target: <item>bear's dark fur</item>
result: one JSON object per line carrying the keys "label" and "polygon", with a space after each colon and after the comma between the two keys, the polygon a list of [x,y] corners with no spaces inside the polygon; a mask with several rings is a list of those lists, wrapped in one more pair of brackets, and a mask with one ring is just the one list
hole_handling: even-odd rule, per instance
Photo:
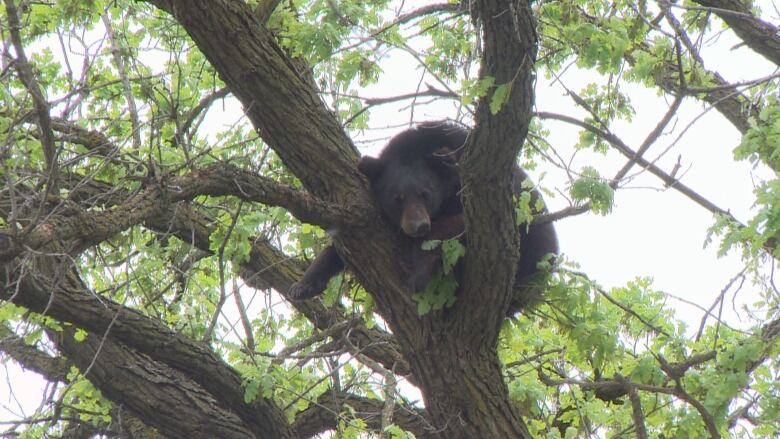
{"label": "bear's dark fur", "polygon": [[[384,214],[413,241],[406,259],[412,270],[408,285],[412,292],[419,292],[425,288],[440,258],[440,250],[424,251],[420,247],[425,240],[441,240],[462,236],[465,229],[459,195],[461,187],[456,166],[468,134],[466,129],[445,122],[429,122],[403,132],[393,138],[377,158],[363,157],[358,164],[359,170],[368,177],[373,192]],[[530,227],[520,226],[522,249],[516,279],[518,286],[537,271],[536,265],[548,253],[558,254],[558,247],[556,233],[551,223],[537,225],[532,223]],[[300,281],[290,288],[287,295],[292,299],[307,299],[320,294],[326,287],[328,280],[344,269],[344,263],[331,245],[316,257]],[[522,192],[522,181],[528,177],[520,167],[514,167],[513,190],[517,196]],[[514,301],[512,310],[520,310],[527,300]],[[532,188],[532,207],[541,195]]]}

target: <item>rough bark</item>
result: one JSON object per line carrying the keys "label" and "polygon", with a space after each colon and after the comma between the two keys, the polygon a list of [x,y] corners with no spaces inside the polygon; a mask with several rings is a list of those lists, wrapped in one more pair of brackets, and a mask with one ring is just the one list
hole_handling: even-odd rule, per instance
{"label": "rough bark", "polygon": [[516,155],[526,136],[533,106],[534,65],[537,45],[535,23],[529,2],[478,1],[474,3],[472,13],[482,28],[483,42],[481,77],[493,77],[498,87],[509,86],[505,102],[497,112],[490,106],[494,97],[490,93],[478,103],[475,129],[470,138],[459,169],[463,185],[462,199],[468,233],[465,276],[462,290],[454,308],[451,320],[441,327],[440,337],[428,347],[434,355],[417,357],[417,367],[426,397],[426,406],[433,417],[454,437],[531,437],[526,426],[510,403],[495,349],[501,322],[511,298],[515,269],[520,256],[512,203],[511,177]]}
{"label": "rough bark", "polygon": [[[271,33],[245,2],[220,0],[212,1],[150,0],[154,4],[170,13],[184,28],[221,76],[232,92],[242,103],[248,117],[263,139],[274,149],[291,172],[298,177],[313,194],[332,201],[346,202],[363,184],[355,167],[357,152],[335,117],[327,108],[305,77],[305,73],[282,50]],[[290,124],[294,120],[303,120],[307,123]]]}
{"label": "rough bark", "polygon": [[[410,375],[422,390],[430,419],[430,436],[452,438],[497,437],[528,437],[527,428],[509,402],[496,351],[497,333],[509,302],[519,248],[511,209],[511,165],[526,133],[530,116],[536,37],[529,3],[488,1],[474,3],[474,13],[483,32],[485,56],[481,75],[494,77],[496,85],[508,87],[507,99],[497,115],[491,112],[492,91],[478,107],[477,126],[463,160],[464,201],[470,235],[464,287],[455,308],[420,317],[408,290],[399,256],[402,239],[385,224],[372,203],[364,180],[355,167],[357,152],[296,61],[289,60],[262,22],[244,2],[224,0],[149,0],[170,13],[181,24],[242,104],[254,127],[315,199],[289,188],[274,194],[259,180],[242,180],[234,175],[204,188],[188,189],[186,180],[158,181],[106,212],[95,213],[77,209],[57,213],[38,225],[29,236],[0,235],[8,244],[2,252],[2,298],[88,330],[88,343],[76,344],[65,334],[59,346],[108,397],[127,404],[155,426],[173,428],[179,422],[167,408],[182,407],[189,393],[197,415],[211,413],[213,421],[203,430],[217,437],[294,437],[280,409],[266,399],[244,404],[240,376],[204,345],[187,339],[161,324],[99,296],[86,289],[72,270],[70,259],[44,256],[20,260],[28,250],[51,251],[51,245],[62,246],[72,255],[140,223],[157,229],[173,216],[171,204],[199,193],[232,194],[243,198],[268,201],[274,198],[302,218],[323,224],[350,225],[335,236],[335,245],[356,276],[374,296],[378,310],[396,337],[361,329],[365,353],[377,342],[398,346],[373,350],[372,355],[391,369],[408,368]],[[321,328],[332,324],[318,320],[329,314],[313,305],[299,308]],[[198,245],[207,244],[207,227],[198,222],[188,241]],[[259,280],[268,281],[261,250],[254,252],[260,264],[245,267],[246,273],[260,273]],[[145,407],[142,402],[160,397],[163,406]],[[153,395],[153,386],[170,388],[170,394]],[[285,277],[272,286],[284,288]],[[177,218],[185,231],[187,218]],[[289,125],[290,120],[306,121]]]}
{"label": "rough bark", "polygon": [[[176,334],[162,324],[89,291],[63,264],[63,276],[42,275],[55,284],[42,287],[33,282],[36,278],[29,271],[19,270],[22,265],[13,261],[3,267],[3,298],[64,322],[69,322],[129,347],[163,364],[169,365],[200,381],[228,407],[237,404],[251,417],[265,408],[246,404],[240,401],[243,395],[235,372],[213,355],[207,346]],[[342,329],[330,335],[340,345],[344,341],[353,353],[360,353],[408,378],[411,382],[415,381],[392,336],[376,328],[368,329],[357,320],[347,322],[342,307],[325,308],[319,301],[307,301],[294,304],[318,329],[325,330],[339,324]],[[159,193],[155,203],[166,207],[148,212],[150,216],[137,218],[147,227],[160,233],[174,235],[209,255],[209,236],[212,231],[211,220],[193,210],[192,205],[180,203],[171,204]],[[283,292],[301,275],[303,266],[262,241],[255,241],[251,258],[242,269],[245,282],[251,285],[261,283]],[[258,193],[258,187],[243,193],[242,188],[251,174],[242,174],[235,168],[228,166],[222,169],[194,173],[171,182],[178,197],[187,192],[192,196],[198,195],[197,190],[205,188],[207,192],[231,193],[251,197]],[[133,210],[132,201],[139,199],[99,182],[78,180],[78,189],[71,192],[72,201],[90,203],[95,199],[103,209]],[[31,356],[26,363],[33,368],[37,363],[34,349],[19,347]],[[336,421],[336,412],[321,413],[318,419],[328,419],[327,426]],[[0,212],[8,213],[3,206],[8,206],[8,193],[0,193]],[[96,225],[87,219],[79,225],[85,230],[92,230]],[[234,184],[230,190],[225,185],[224,176]],[[59,235],[62,243],[69,242],[68,235]],[[165,422],[155,418],[155,412],[146,414],[156,422]],[[27,273],[24,280],[14,277],[20,273]],[[405,427],[406,419],[400,418],[398,424]],[[124,228],[118,227],[111,233],[119,233]],[[105,215],[116,216],[116,212],[108,211]],[[47,217],[56,223],[57,215]],[[43,273],[39,265],[36,274]]]}
{"label": "rough bark", "polygon": [[[74,364],[63,356],[54,357],[33,346],[26,344],[23,339],[4,326],[0,325],[0,351],[26,369],[38,373],[50,382],[66,382],[70,368]],[[70,420],[67,426],[63,428],[62,439],[91,438],[101,434],[115,435],[124,438],[131,438],[160,439],[164,437],[156,430],[144,424],[136,415],[131,413],[126,409],[115,407],[110,413],[113,421],[107,425],[91,422],[82,422],[78,420]]]}
{"label": "rough bark", "polygon": [[[279,412],[268,404],[244,404],[234,399],[243,395],[242,390],[220,378],[234,376],[235,372],[226,365],[215,364],[206,346],[175,335],[161,324],[88,291],[71,273],[63,277],[49,293],[26,280],[20,282],[15,290],[5,289],[2,297],[40,313],[87,328],[91,338],[104,346],[115,346],[127,354],[117,355],[113,349],[100,348],[100,355],[96,356],[94,347],[71,343],[72,334],[61,337],[60,350],[83,371],[93,371],[86,376],[113,401],[129,407],[150,425],[171,425],[174,430],[159,428],[171,437],[183,437],[170,432],[182,431],[177,423],[170,423],[171,413],[149,409],[149,405],[169,404],[181,413],[190,413],[191,407],[175,402],[191,392],[194,399],[205,398],[209,405],[218,403],[221,411],[235,409],[249,416],[268,421],[264,430],[257,430],[261,425],[251,425],[253,434],[245,437],[281,437],[279,431],[285,431],[286,421],[269,419],[269,413]],[[327,406],[336,410],[308,410],[292,429],[303,428],[294,437],[308,437],[336,425],[340,404],[359,405],[366,413],[371,407],[381,406],[382,401],[371,401],[341,392],[338,399],[327,399]],[[392,340],[378,330],[371,330],[355,324],[348,337],[359,347],[363,355],[375,355],[382,360]],[[36,370],[43,371],[43,363],[63,360],[46,358],[43,354],[17,340],[3,339],[0,350],[17,349],[19,361]],[[398,408],[403,411],[396,419],[397,424],[424,437],[427,426],[424,412],[418,409]],[[232,414],[229,423],[213,426],[199,423],[203,437],[223,437],[244,422]],[[174,395],[148,392],[170,381],[179,386]],[[136,373],[114,373],[114,369],[128,368],[134,362],[141,364],[148,375]],[[330,318],[318,320],[324,325],[338,319],[338,310],[319,311]],[[399,358],[388,358],[389,365],[404,361]],[[222,413],[204,413],[204,420]],[[67,304],[78,304],[79,309],[68,309]],[[62,373],[51,378],[63,377],[67,367]],[[219,397],[205,396],[206,391]],[[206,386],[199,384],[200,379]]]}
{"label": "rough bark", "polygon": [[[74,178],[64,180],[65,187],[71,189],[69,202],[100,207],[101,213],[84,214],[75,219],[70,217],[68,209],[54,210],[37,228],[52,236],[59,237],[63,243],[74,240],[78,243],[70,248],[85,246],[82,236],[89,236],[89,231],[98,228],[100,224],[113,224],[109,232],[113,236],[132,226],[142,225],[161,234],[175,236],[206,254],[211,254],[209,237],[214,230],[213,219],[196,211],[188,202],[196,196],[208,193],[214,195],[232,195],[248,201],[258,201],[272,206],[281,201],[293,211],[300,209],[308,211],[303,216],[317,217],[324,220],[346,215],[339,207],[315,201],[305,193],[263,178],[223,163],[173,179],[166,186],[170,192],[150,188],[153,204],[162,208],[145,210],[148,215],[135,217],[137,224],[130,222],[115,223],[109,220],[138,210],[134,205],[135,201],[146,197],[133,197],[128,192],[97,181]],[[264,240],[254,240],[249,260],[242,265],[242,277],[247,284],[260,288],[272,288],[283,293],[300,277],[304,267],[300,262],[291,259]],[[344,328],[349,345],[359,349],[361,353],[414,382],[407,364],[400,355],[398,346],[390,334],[375,328],[369,329],[357,321]],[[325,330],[345,320],[345,310],[337,305],[327,308],[318,300],[293,303],[319,330]],[[40,248],[35,244],[48,242],[34,233],[17,239],[17,248]],[[0,191],[0,214],[6,217],[10,212],[9,193]],[[18,185],[16,197],[24,198],[33,193]],[[72,229],[79,229],[77,234],[69,234]],[[70,224],[66,227],[56,228],[60,224]],[[10,253],[12,247],[8,246],[4,250]],[[171,203],[175,199],[183,202]],[[343,335],[335,332],[334,337]]]}
{"label": "rough bark", "polygon": [[[94,334],[111,334],[101,341],[131,346],[138,355],[127,361],[142,363],[147,360],[160,364],[155,370],[168,375],[168,369],[177,371],[192,381],[193,398],[198,399],[199,387],[209,392],[220,405],[220,410],[240,419],[238,431],[246,431],[254,433],[243,437],[259,437],[276,438],[295,437],[289,429],[282,411],[270,401],[260,398],[249,404],[245,403],[241,377],[203,343],[193,341],[168,329],[164,324],[99,296],[86,288],[73,269],[72,260],[66,257],[45,256],[28,259],[15,267],[7,265],[0,272],[0,299],[7,300],[41,314],[53,317],[59,321],[72,323]],[[153,373],[147,376],[118,371],[126,381],[122,386],[140,387],[154,384]],[[122,392],[116,387],[106,391],[105,386],[120,386],[104,376],[87,376],[96,386],[107,393],[111,392],[110,398],[120,397]],[[167,422],[165,412],[139,412],[150,425],[157,427]],[[152,400],[146,394],[131,394],[118,401],[125,402],[132,407]],[[65,351],[66,356],[79,366],[84,373],[91,362],[81,362]],[[103,374],[110,374],[109,368]]]}
{"label": "rough bark", "polygon": [[[509,301],[519,254],[519,241],[515,222],[512,189],[512,172],[518,152],[525,138],[532,114],[536,36],[535,23],[530,5],[524,2],[484,1],[474,3],[476,17],[483,30],[483,51],[480,77],[492,77],[496,86],[477,106],[476,125],[459,166],[463,189],[461,197],[465,213],[468,238],[466,257],[465,288],[469,293],[456,304],[463,329],[458,336],[474,338],[470,342],[474,347],[495,344],[501,321],[494,316],[505,314]],[[501,87],[509,87],[504,104],[496,111],[492,106]],[[492,325],[479,334],[471,332],[472,319],[488,322]]]}
{"label": "rough bark", "polygon": [[49,381],[53,382],[66,380],[69,367],[69,362],[64,357],[53,357],[39,350],[33,346],[26,344],[23,339],[4,326],[0,324],[0,350],[20,364],[26,369],[37,373],[43,376]]}
{"label": "rough bark", "polygon": [[735,34],[741,38],[747,46],[780,67],[780,36],[777,27],[758,18],[740,0],[694,0],[694,2],[711,9],[711,11],[728,24]]}
{"label": "rough bark", "polygon": [[[0,279],[4,286],[0,297],[44,315],[85,328],[92,339],[104,346],[115,346],[128,354],[118,355],[111,349],[100,348],[100,355],[96,356],[94,347],[71,343],[72,335],[61,336],[60,351],[84,371],[93,371],[86,376],[114,402],[128,407],[150,426],[171,425],[174,430],[159,429],[171,437],[183,437],[170,432],[179,428],[177,423],[170,424],[169,412],[148,409],[149,405],[170,404],[182,413],[190,413],[191,407],[175,402],[193,391],[191,398],[209,405],[218,404],[219,412],[204,411],[203,419],[228,413],[239,413],[229,416],[230,422],[216,425],[199,424],[201,429],[209,434],[225,430],[214,437],[229,437],[220,434],[246,430],[253,433],[244,437],[306,437],[328,429],[337,422],[339,410],[311,409],[290,428],[270,401],[259,400],[251,404],[245,404],[236,372],[213,354],[207,346],[176,334],[160,323],[87,290],[72,271],[66,270],[70,262],[60,260],[44,278],[52,282],[45,285],[29,277],[18,279],[7,277]],[[389,367],[408,367],[393,347],[392,337],[376,329],[369,329],[356,323],[331,336],[335,338],[343,336],[364,355],[374,358]],[[44,370],[43,364],[64,360],[50,359],[18,340],[4,339],[0,350],[16,349],[20,361],[39,372]],[[419,438],[430,428],[423,410],[398,407],[402,412],[394,419],[402,428],[420,433]],[[327,311],[320,302],[310,301],[302,305],[315,325],[325,328],[344,319],[337,308]],[[281,282],[288,285],[295,279],[277,266],[293,263],[282,255],[270,254],[280,258],[262,270],[272,283]],[[337,399],[326,399],[327,407],[336,408],[343,404],[358,405],[365,411],[382,404],[342,392]],[[179,386],[174,394],[149,393],[163,383],[173,382]],[[113,370],[137,363],[148,375]],[[39,258],[37,272],[41,274],[42,264],[55,258]],[[287,268],[300,275],[300,268]],[[246,273],[258,274],[248,266]],[[253,261],[254,265],[262,263],[263,259]],[[64,372],[51,378],[63,377]],[[377,426],[369,421],[370,428]]]}
{"label": "rough bark", "polygon": [[[394,334],[421,388],[434,425],[441,437],[529,437],[525,425],[509,404],[506,387],[502,379],[495,348],[501,320],[508,305],[518,253],[518,245],[512,213],[510,184],[511,164],[527,130],[530,115],[536,36],[530,5],[525,2],[475,2],[475,12],[484,28],[485,54],[482,76],[494,76],[497,85],[509,86],[508,100],[496,116],[489,113],[490,96],[479,106],[477,128],[465,154],[463,166],[464,203],[469,221],[469,242],[465,286],[453,311],[419,317],[405,286],[398,261],[398,240],[387,228],[377,227],[379,215],[369,215],[364,227],[340,231],[334,240],[340,253],[375,299],[377,307]],[[354,167],[356,153],[333,117],[268,32],[245,5],[238,2],[218,1],[199,2],[152,0],[155,4],[171,13],[194,40],[244,107],[249,117],[262,136],[312,194],[333,201],[355,200],[358,205],[370,205],[364,181]],[[292,127],[287,120],[305,120]],[[365,244],[370,239],[373,244],[369,250]]]}
{"label": "rough bark", "polygon": [[[298,414],[293,425],[297,432],[303,437],[313,437],[337,426],[338,420],[332,413],[338,413],[344,405],[349,406],[355,414],[365,420],[369,428],[379,431],[381,424],[380,413],[383,407],[383,401],[353,395],[337,391],[329,390],[322,394],[312,406]],[[421,439],[433,437],[433,427],[427,423],[424,411],[416,408],[403,405],[396,405],[393,410],[393,420],[395,424],[414,434],[416,438]]]}
{"label": "rough bark", "polygon": [[[273,36],[253,15],[251,10],[242,2],[228,1],[155,1],[150,2],[171,13],[186,30],[219,73],[233,93],[244,105],[246,113],[263,138],[312,194],[337,203],[345,203],[371,213],[361,217],[362,222],[349,230],[342,230],[334,238],[335,245],[352,270],[368,289],[373,292],[380,312],[388,322],[409,322],[417,320],[416,305],[405,289],[406,283],[402,275],[407,269],[400,264],[398,236],[387,228],[376,226],[385,223],[378,212],[367,207],[372,205],[365,180],[356,169],[356,151],[335,118],[325,106],[309,82],[303,78],[293,63],[276,43]],[[397,325],[390,323],[395,335],[410,341],[418,337],[420,331],[417,325]],[[289,120],[301,120],[305,123],[289,124]],[[365,242],[373,242],[373,247],[365,246]]]}
{"label": "rough bark", "polygon": [[154,360],[148,356],[115,342],[109,337],[103,338],[90,332],[83,341],[75,341],[73,329],[66,329],[57,339],[57,346],[86,376],[105,396],[116,403],[127,407],[166,436],[173,438],[187,437],[209,439],[217,437],[243,439],[250,437],[267,438],[297,438],[283,423],[274,422],[263,425],[258,423],[253,426],[247,425],[212,394],[194,382],[184,373]]}
{"label": "rough bark", "polygon": [[[53,214],[38,223],[31,232],[23,236],[13,236],[10,231],[0,229],[0,233],[5,231],[10,243],[0,248],[0,262],[8,261],[18,256],[25,250],[41,248],[64,237],[71,239],[72,243],[67,250],[76,254],[121,232],[155,217],[168,216],[165,211],[170,208],[170,202],[189,200],[198,195],[233,195],[248,201],[260,201],[270,205],[281,205],[305,221],[313,222],[327,227],[344,225],[361,212],[366,211],[368,207],[355,204],[343,207],[314,199],[307,193],[284,184],[247,172],[226,164],[218,164],[166,182],[161,185],[149,185],[142,191],[123,200],[121,205],[105,212],[90,212],[81,206],[73,205],[52,206]],[[77,197],[87,188],[80,187]],[[5,210],[4,206],[0,202],[0,209]],[[90,223],[89,229],[83,226]]]}

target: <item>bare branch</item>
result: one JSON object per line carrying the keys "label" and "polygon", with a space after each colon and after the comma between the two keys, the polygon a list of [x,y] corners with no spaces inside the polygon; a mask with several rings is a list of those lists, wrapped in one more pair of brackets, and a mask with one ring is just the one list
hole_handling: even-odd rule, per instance
{"label": "bare branch", "polygon": [[227,96],[229,93],[229,88],[222,88],[209,94],[201,99],[196,107],[192,108],[185,117],[185,121],[178,130],[177,137],[181,137],[190,130],[191,127],[195,120],[200,116],[216,101]]}
{"label": "bare branch", "polygon": [[613,179],[615,184],[623,178],[644,154],[648,150],[651,145],[655,143],[674,116],[676,116],[678,110],[683,100],[682,96],[678,95],[663,117],[654,128],[646,137],[640,146],[623,168],[620,169]]}
{"label": "bare branch", "polygon": [[428,86],[427,90],[395,96],[380,98],[365,98],[364,101],[366,105],[348,118],[343,125],[347,126],[360,115],[371,108],[371,107],[400,101],[408,99],[416,99],[422,96],[431,96],[455,99],[459,99],[459,95],[447,90],[441,90],[429,85]]}
{"label": "bare branch", "polygon": [[[225,232],[225,237],[223,238],[217,253],[219,280],[219,290],[220,294],[218,302],[215,307],[210,324],[206,328],[203,335],[203,340],[205,344],[212,340],[213,332],[217,325],[223,307],[227,299],[225,273],[225,261],[224,257],[225,249],[230,239],[230,237],[236,225],[243,206],[243,201],[236,208],[234,213],[231,216],[231,221]],[[232,293],[239,295],[238,290]]]}
{"label": "bare branch", "polygon": [[658,327],[654,325],[635,311],[628,306],[621,303],[615,299],[605,291],[600,288],[599,287],[598,291],[600,295],[601,295],[611,303],[619,308],[628,314],[636,318],[646,326],[658,334],[664,335],[668,337],[671,337],[669,333]]}
{"label": "bare branch", "polygon": [[723,216],[736,223],[741,224],[731,213],[717,206],[678,180],[670,176],[665,172],[642,157],[637,157],[636,152],[626,145],[620,138],[613,134],[569,116],[546,112],[540,112],[536,114],[543,119],[551,119],[563,121],[580,127],[589,131],[605,140],[619,152],[628,158],[634,160],[638,164],[658,177],[669,187],[679,191],[698,204],[714,214]]}
{"label": "bare branch", "polygon": [[245,346],[250,351],[254,351],[256,347],[251,321],[247,315],[246,308],[239,292],[239,284],[234,279],[233,284],[233,295],[236,307],[238,311],[240,319],[244,332]]}
{"label": "bare branch", "polygon": [[122,51],[110,20],[107,14],[102,14],[101,19],[105,27],[108,38],[111,45],[111,52],[120,78],[122,83],[124,93],[128,108],[131,124],[131,130],[133,142],[133,148],[137,150],[141,147],[141,129],[136,105],[124,60]]}
{"label": "bare branch", "polygon": [[49,111],[49,105],[28,62],[20,34],[21,25],[19,21],[18,11],[13,0],[5,0],[10,36],[16,52],[15,66],[22,82],[26,87],[32,98],[38,120],[41,142],[47,166],[45,180],[47,184],[47,193],[56,193],[57,183],[59,171],[57,165],[57,151],[51,126],[51,119]]}

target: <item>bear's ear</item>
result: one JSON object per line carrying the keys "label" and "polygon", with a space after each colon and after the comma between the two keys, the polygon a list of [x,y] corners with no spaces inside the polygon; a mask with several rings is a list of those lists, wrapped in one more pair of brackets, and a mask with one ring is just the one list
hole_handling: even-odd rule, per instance
{"label": "bear's ear", "polygon": [[384,166],[383,162],[379,159],[373,157],[365,156],[359,160],[358,165],[358,170],[372,181],[376,180],[383,171],[384,170]]}

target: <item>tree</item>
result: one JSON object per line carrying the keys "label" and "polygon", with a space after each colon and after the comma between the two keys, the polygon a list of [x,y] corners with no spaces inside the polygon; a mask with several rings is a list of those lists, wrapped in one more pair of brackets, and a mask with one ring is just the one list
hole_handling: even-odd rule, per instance
{"label": "tree", "polygon": [[[757,8],[732,0],[673,2],[529,2],[486,0],[407,7],[387,2],[184,0],[41,2],[4,0],[1,123],[3,135],[0,201],[0,349],[5,357],[55,384],[38,411],[12,420],[4,434],[31,437],[104,437],[275,438],[311,437],[335,431],[336,437],[504,438],[515,437],[771,437],[780,431],[778,381],[778,298],[771,271],[776,256],[780,114],[777,73],[731,82],[705,62],[707,43],[730,28],[742,47],[780,66],[780,36]],[[539,305],[514,318],[505,319],[520,247],[515,220],[529,210],[511,196],[511,168],[518,158],[569,178],[558,190],[571,205],[532,220],[560,222],[586,212],[609,214],[614,194],[640,175],[650,174],[716,217],[709,231],[724,253],[740,253],[745,267],[705,311],[699,331],[687,330],[648,278],[606,290],[561,258]],[[450,308],[419,312],[419,299],[406,291],[396,232],[383,220],[355,166],[359,153],[350,137],[389,123],[370,116],[391,102],[418,108],[428,100],[449,103],[450,116],[474,126],[459,165],[468,237],[460,292]],[[742,221],[689,186],[676,168],[668,171],[646,153],[678,120],[684,100],[715,110],[744,136],[734,153],[770,175],[756,184],[754,217]],[[332,240],[351,270],[320,299],[286,302],[283,295],[326,239],[323,230],[335,230]],[[635,115],[628,91],[633,83],[655,88],[670,104],[654,128],[636,148],[615,128]],[[410,53],[425,76],[414,93],[363,98],[360,92],[378,80],[388,55]],[[578,148],[600,157],[625,156],[613,178],[607,165],[576,168],[548,138],[554,120],[580,130]],[[534,106],[536,90],[545,74],[566,87],[570,64],[598,79],[579,90],[567,89],[571,111]],[[754,317],[749,326],[737,327],[720,318],[728,289],[746,281],[753,286]],[[234,102],[240,102],[244,117],[225,121]],[[419,389],[423,401],[415,402],[399,381]]]}

